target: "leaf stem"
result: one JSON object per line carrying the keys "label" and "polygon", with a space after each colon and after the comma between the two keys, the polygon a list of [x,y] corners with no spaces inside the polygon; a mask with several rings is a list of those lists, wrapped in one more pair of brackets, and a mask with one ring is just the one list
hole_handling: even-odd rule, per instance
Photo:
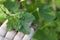
{"label": "leaf stem", "polygon": [[6,13],[6,11],[1,8],[1,5],[0,7],[1,9],[4,13],[5,14],[8,16],[14,16],[15,14]]}

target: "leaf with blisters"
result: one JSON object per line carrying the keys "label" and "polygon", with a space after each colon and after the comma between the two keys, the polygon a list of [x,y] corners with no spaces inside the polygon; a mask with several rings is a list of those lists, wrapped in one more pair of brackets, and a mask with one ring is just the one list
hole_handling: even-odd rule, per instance
{"label": "leaf with blisters", "polygon": [[[8,16],[8,20],[9,20],[7,24],[7,29],[9,30],[13,29],[19,31],[23,32],[27,34],[29,33],[30,29],[29,21],[30,22],[31,22],[35,19],[33,15],[29,13],[23,11],[19,11],[18,13],[17,11],[15,16]],[[11,29],[9,29],[10,27]]]}

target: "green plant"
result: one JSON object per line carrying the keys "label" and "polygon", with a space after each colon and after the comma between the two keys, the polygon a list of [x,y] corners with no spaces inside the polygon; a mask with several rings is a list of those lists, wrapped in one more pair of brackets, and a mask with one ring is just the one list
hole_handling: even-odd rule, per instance
{"label": "green plant", "polygon": [[[38,25],[37,26],[37,28],[35,28],[35,32],[31,40],[56,40],[60,39],[60,8],[59,4],[60,0],[55,0],[57,1],[53,0],[22,0],[24,1],[20,0],[7,0],[1,1],[3,0],[0,1],[1,3],[0,4],[0,8],[1,12],[0,13],[1,15],[0,16],[0,20],[2,20],[8,19],[7,27],[7,31],[8,29],[9,31],[13,29],[19,31],[21,31],[25,33],[29,33],[29,27],[30,29],[29,22],[31,22],[35,25]],[[4,16],[1,16],[2,14]],[[3,21],[0,21],[1,22]],[[35,26],[35,27],[36,27],[36,26]]]}

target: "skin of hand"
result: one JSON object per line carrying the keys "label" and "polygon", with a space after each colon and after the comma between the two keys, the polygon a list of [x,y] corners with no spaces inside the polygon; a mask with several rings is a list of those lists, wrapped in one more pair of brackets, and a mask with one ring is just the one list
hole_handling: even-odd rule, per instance
{"label": "skin of hand", "polygon": [[21,32],[17,32],[13,30],[12,31],[8,31],[7,33],[6,26],[8,25],[6,25],[8,21],[7,19],[5,22],[4,21],[0,28],[0,40],[30,40],[34,33],[34,29],[32,28],[30,28],[30,34],[25,34]]}

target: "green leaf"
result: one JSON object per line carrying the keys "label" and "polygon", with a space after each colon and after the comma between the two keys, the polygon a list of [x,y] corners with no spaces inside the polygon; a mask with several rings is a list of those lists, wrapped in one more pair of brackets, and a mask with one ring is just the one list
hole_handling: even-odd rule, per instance
{"label": "green leaf", "polygon": [[56,22],[57,26],[57,28],[56,28],[58,33],[59,31],[60,33],[60,21],[57,20]]}
{"label": "green leaf", "polygon": [[49,22],[45,21],[41,23],[40,30],[43,30],[45,28],[56,28],[56,22],[55,21],[51,21]]}
{"label": "green leaf", "polygon": [[35,33],[31,40],[57,40],[57,35],[54,30],[48,30],[47,28],[43,30],[39,30],[39,28]]}
{"label": "green leaf", "polygon": [[[1,8],[0,6],[0,23],[1,22],[3,22],[6,18],[6,13],[5,15]],[[3,5],[0,5],[1,6]],[[4,7],[2,7],[2,8],[3,8]]]}
{"label": "green leaf", "polygon": [[56,21],[57,27],[57,31],[60,32],[60,12],[57,12],[56,14],[57,18]]}
{"label": "green leaf", "polygon": [[14,1],[8,0],[6,0],[6,2],[4,2],[4,6],[11,12],[13,12],[17,10],[18,10],[20,4],[18,4],[20,3],[15,0]]}
{"label": "green leaf", "polygon": [[27,23],[23,21],[21,24],[22,24],[22,29],[21,27],[20,31],[26,34],[29,34],[30,32],[30,28],[29,23]]}
{"label": "green leaf", "polygon": [[[35,19],[33,15],[29,13],[22,11],[18,11],[20,12],[16,12],[15,16],[8,16],[8,20],[9,20],[7,24],[7,27],[8,31],[12,29],[19,31],[24,32],[22,33],[28,34],[30,30],[30,27],[29,22],[31,22]],[[10,27],[11,29],[9,29]]]}
{"label": "green leaf", "polygon": [[0,12],[0,22],[2,22],[6,19],[6,15],[2,12]]}
{"label": "green leaf", "polygon": [[56,5],[59,9],[60,7],[60,0],[56,0]]}
{"label": "green leaf", "polygon": [[59,20],[60,22],[60,12],[57,12],[56,14],[57,20]]}
{"label": "green leaf", "polygon": [[55,13],[49,5],[43,4],[39,6],[39,10],[40,18],[41,18],[47,21],[51,21],[54,20],[56,16]]}

